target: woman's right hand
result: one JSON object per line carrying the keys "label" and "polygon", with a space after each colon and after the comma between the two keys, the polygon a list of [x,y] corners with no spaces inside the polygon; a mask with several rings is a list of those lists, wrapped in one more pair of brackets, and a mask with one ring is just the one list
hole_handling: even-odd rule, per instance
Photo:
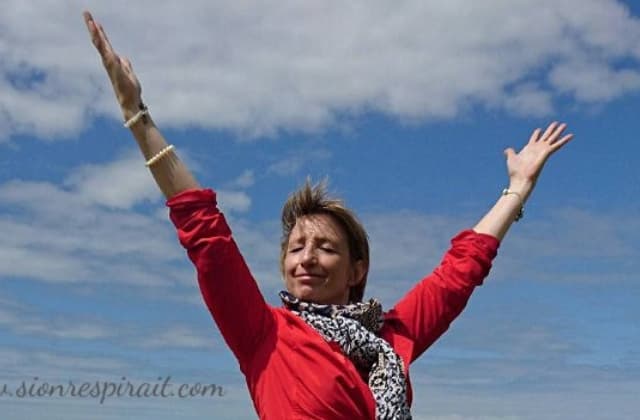
{"label": "woman's right hand", "polygon": [[129,60],[118,55],[113,49],[102,26],[94,20],[91,14],[87,10],[83,14],[85,22],[93,43],[100,55],[103,63],[113,87],[117,99],[121,107],[125,121],[129,119],[139,111],[142,103],[141,94],[141,86],[133,71]]}

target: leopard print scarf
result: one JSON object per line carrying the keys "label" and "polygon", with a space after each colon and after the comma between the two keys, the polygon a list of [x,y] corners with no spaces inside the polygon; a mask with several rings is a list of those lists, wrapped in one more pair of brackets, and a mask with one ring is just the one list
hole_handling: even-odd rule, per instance
{"label": "leopard print scarf", "polygon": [[324,305],[302,301],[283,290],[279,295],[286,307],[300,317],[327,341],[338,343],[344,353],[359,369],[368,372],[368,384],[376,402],[376,420],[401,420],[412,419],[406,396],[406,383],[402,360],[387,342],[376,335],[382,326],[383,317],[381,304],[372,298],[369,302],[344,305]]}

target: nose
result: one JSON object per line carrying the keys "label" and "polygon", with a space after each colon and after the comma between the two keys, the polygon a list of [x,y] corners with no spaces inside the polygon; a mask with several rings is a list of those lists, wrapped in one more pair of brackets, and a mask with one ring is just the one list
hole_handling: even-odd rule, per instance
{"label": "nose", "polygon": [[314,251],[311,247],[305,247],[305,248],[301,254],[300,264],[303,266],[307,266],[316,264],[317,260],[316,255]]}

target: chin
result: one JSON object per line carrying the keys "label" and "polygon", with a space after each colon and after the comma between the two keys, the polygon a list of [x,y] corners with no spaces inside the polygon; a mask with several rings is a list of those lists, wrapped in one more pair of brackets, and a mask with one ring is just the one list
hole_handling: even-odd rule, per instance
{"label": "chin", "polygon": [[318,297],[316,292],[311,288],[307,286],[302,286],[295,289],[291,292],[294,296],[301,300],[312,302],[316,302]]}

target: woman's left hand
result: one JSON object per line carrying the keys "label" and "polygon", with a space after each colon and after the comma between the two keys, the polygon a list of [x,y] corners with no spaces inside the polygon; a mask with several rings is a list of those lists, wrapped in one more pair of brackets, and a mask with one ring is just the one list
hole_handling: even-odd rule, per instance
{"label": "woman's left hand", "polygon": [[488,234],[501,241],[520,211],[531,192],[548,158],[561,148],[573,138],[573,134],[564,134],[567,125],[556,122],[552,122],[543,133],[541,129],[534,130],[527,144],[517,153],[511,148],[504,150],[507,160],[507,167],[510,181],[509,192],[505,193],[473,229],[478,233]]}
{"label": "woman's left hand", "polygon": [[532,134],[528,142],[518,154],[513,148],[509,148],[504,151],[507,161],[507,168],[510,181],[509,188],[521,194],[525,200],[533,188],[547,160],[550,156],[561,148],[573,138],[573,134],[563,134],[566,128],[566,124],[562,123],[554,122],[549,125],[545,131],[541,135],[542,130],[538,128]]}

